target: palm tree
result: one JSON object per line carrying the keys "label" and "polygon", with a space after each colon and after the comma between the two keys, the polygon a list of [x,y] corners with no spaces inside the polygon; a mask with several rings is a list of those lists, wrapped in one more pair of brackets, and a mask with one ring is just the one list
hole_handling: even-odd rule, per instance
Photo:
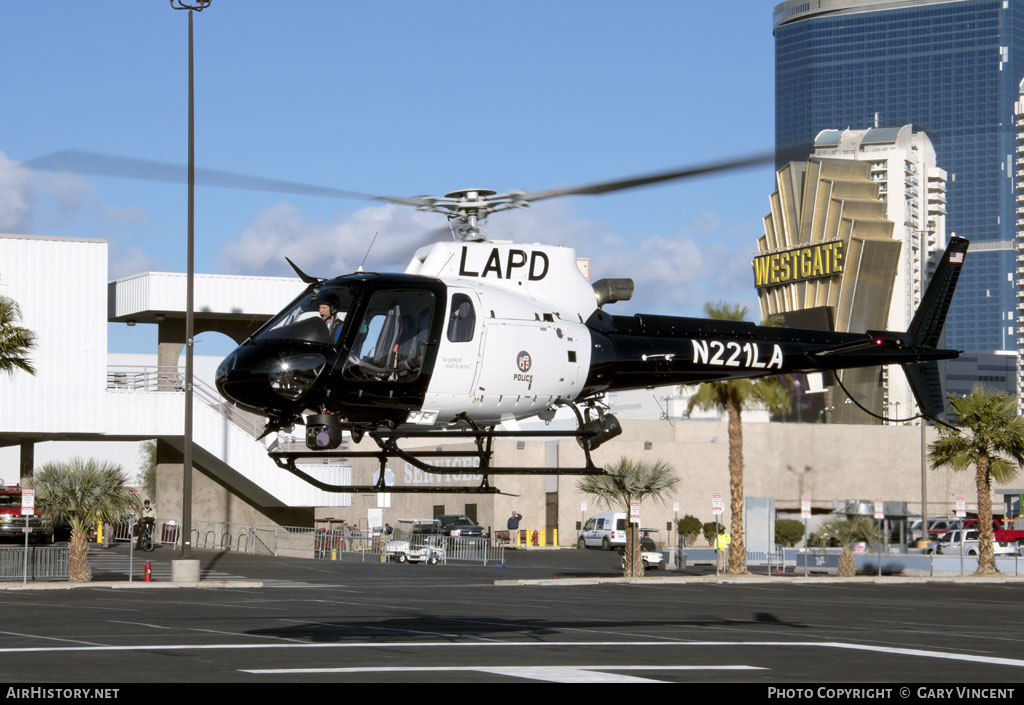
{"label": "palm tree", "polygon": [[938,427],[939,439],[929,447],[929,457],[934,467],[950,466],[956,471],[965,471],[974,465],[978,509],[979,553],[977,575],[997,574],[993,543],[991,494],[993,479],[1002,483],[1013,478],[1024,461],[1024,418],[1016,415],[1016,402],[1009,396],[975,387],[968,396],[962,398],[950,397],[952,410],[956,418],[959,428],[942,424]]}
{"label": "palm tree", "polygon": [[28,329],[17,325],[21,317],[21,309],[14,300],[4,296],[0,296],[0,372],[6,372],[10,377],[17,368],[34,375],[35,369],[27,356],[29,351],[35,346],[36,335]]}
{"label": "palm tree", "polygon": [[[637,461],[623,457],[606,469],[608,474],[587,476],[577,483],[578,490],[596,497],[611,508],[619,508],[628,514],[632,502],[653,498],[661,501],[667,493],[678,485],[679,479],[672,465],[663,461]],[[627,521],[627,540],[623,573],[625,577],[643,576],[643,567],[639,549],[637,527]]]}
{"label": "palm tree", "polygon": [[74,458],[68,463],[50,462],[34,473],[31,483],[36,490],[38,504],[53,520],[55,524],[69,524],[71,528],[69,547],[69,582],[89,582],[93,578],[88,563],[88,528],[96,521],[115,523],[130,509],[139,509],[138,499],[127,485],[127,478],[119,464],[91,459]]}
{"label": "palm tree", "polygon": [[155,498],[156,494],[157,441],[155,439],[141,443],[139,449],[139,464],[141,471],[137,477],[137,481],[145,498]]}
{"label": "palm tree", "polygon": [[842,546],[843,551],[839,562],[838,571],[839,577],[852,577],[857,573],[853,557],[852,547],[859,542],[872,542],[878,540],[878,524],[872,519],[865,516],[855,516],[849,519],[834,517],[826,521],[812,539],[812,543],[816,545],[826,545],[834,541]]}
{"label": "palm tree", "polygon": [[[689,400],[687,414],[691,413],[694,408],[711,409],[727,413],[728,425],[731,516],[731,540],[728,557],[728,574],[746,574],[746,553],[743,522],[743,467],[742,410],[755,406],[763,406],[774,412],[787,411],[791,405],[789,393],[775,376],[758,379],[735,379],[704,383]],[[744,320],[747,313],[747,307],[720,302],[716,304],[707,303],[703,309],[712,319],[738,321]]]}

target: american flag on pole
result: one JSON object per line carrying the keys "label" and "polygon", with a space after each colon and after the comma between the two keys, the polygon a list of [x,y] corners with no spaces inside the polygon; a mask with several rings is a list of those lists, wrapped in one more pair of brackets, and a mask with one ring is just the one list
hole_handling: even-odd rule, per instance
{"label": "american flag on pole", "polygon": [[964,252],[955,252],[950,254],[950,263],[962,264],[964,259]]}

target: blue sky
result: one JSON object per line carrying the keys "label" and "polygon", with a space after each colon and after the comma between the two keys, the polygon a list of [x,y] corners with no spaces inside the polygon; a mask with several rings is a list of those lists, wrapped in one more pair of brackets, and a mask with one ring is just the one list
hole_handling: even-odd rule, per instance
{"label": "blue sky", "polygon": [[[216,0],[195,18],[197,166],[386,195],[442,194],[463,187],[534,190],[587,183],[767,150],[773,146],[774,90],[770,0],[707,3],[653,0],[640,3],[571,0],[507,3]],[[186,163],[186,13],[173,11],[165,0],[86,2],[55,0],[1,5],[0,75],[6,99],[0,115],[0,231],[109,239],[111,278],[144,271],[185,271],[186,192],[183,184],[31,171],[17,164],[56,150],[77,149],[180,164]],[[637,281],[637,297],[614,311],[698,315],[706,300],[742,301],[757,318],[750,263],[773,184],[770,165],[725,175],[599,197],[566,198],[490,219],[490,237],[570,245],[593,262],[594,276],[630,276]],[[445,220],[396,206],[205,187],[196,191],[196,271],[288,275],[285,255],[317,275],[334,276],[355,269],[375,232],[381,232],[366,268],[399,272],[416,244]],[[155,352],[155,327],[112,325],[109,346],[115,352]],[[223,341],[199,337],[197,354],[214,353]]]}

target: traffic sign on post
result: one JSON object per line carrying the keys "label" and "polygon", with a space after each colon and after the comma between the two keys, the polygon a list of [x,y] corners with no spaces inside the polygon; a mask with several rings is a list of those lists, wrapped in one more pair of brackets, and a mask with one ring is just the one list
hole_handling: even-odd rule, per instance
{"label": "traffic sign on post", "polygon": [[955,515],[959,518],[966,518],[966,497],[963,495],[957,495],[956,498],[956,506]]}
{"label": "traffic sign on post", "polygon": [[22,489],[22,503],[21,516],[29,516],[34,515],[34,500],[35,494],[33,489]]}
{"label": "traffic sign on post", "polygon": [[721,493],[712,493],[712,514],[717,516],[722,514],[724,507],[722,499]]}
{"label": "traffic sign on post", "polygon": [[808,496],[801,496],[801,518],[806,519],[811,518],[811,498]]}
{"label": "traffic sign on post", "polygon": [[884,501],[880,498],[874,498],[874,518],[878,520],[884,519]]}

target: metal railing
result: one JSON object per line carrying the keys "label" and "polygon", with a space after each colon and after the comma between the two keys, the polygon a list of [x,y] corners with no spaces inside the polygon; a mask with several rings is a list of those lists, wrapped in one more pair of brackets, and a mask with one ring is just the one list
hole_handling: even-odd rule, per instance
{"label": "metal railing", "polygon": [[[108,367],[106,389],[111,392],[155,392],[184,393],[184,369],[177,366],[143,366],[123,365]],[[217,412],[252,437],[256,438],[263,433],[266,423],[265,418],[240,409],[225,401],[216,390],[197,378],[193,378],[193,394],[197,400]]]}
{"label": "metal railing", "polygon": [[[380,562],[382,553],[388,553],[387,542],[405,540],[413,551],[427,547],[437,548],[444,561],[495,563],[504,563],[505,542],[498,539],[413,534],[397,529],[391,537],[385,538],[381,531],[368,531],[349,528],[322,528],[275,526],[260,526],[222,522],[194,520],[191,531],[192,548],[203,550],[230,551],[254,555],[367,562]],[[155,525],[155,544],[172,548],[181,548],[181,526],[174,520],[158,519]],[[131,541],[130,522],[126,521],[106,526],[105,543]]]}
{"label": "metal railing", "polygon": [[27,580],[52,580],[67,579],[69,574],[69,550],[67,546],[28,547],[28,576],[25,575],[25,546],[19,547],[0,547],[0,581]]}

